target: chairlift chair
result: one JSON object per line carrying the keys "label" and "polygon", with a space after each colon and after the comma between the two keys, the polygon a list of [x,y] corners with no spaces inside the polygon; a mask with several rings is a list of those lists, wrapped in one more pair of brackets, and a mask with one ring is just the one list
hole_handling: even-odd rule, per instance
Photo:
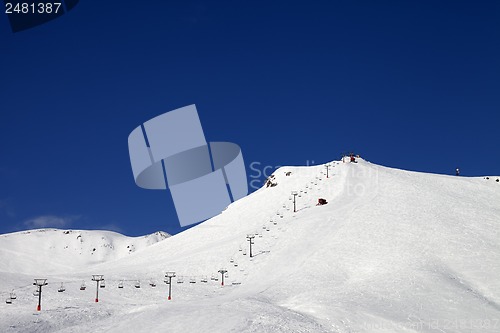
{"label": "chairlift chair", "polygon": [[58,288],[58,292],[64,292],[65,290],[65,288],[63,282],[61,282],[61,285],[59,289]]}
{"label": "chairlift chair", "polygon": [[207,283],[208,281],[208,277],[207,276],[203,276],[201,280],[202,283]]}
{"label": "chairlift chair", "polygon": [[104,279],[100,281],[100,288],[105,288],[105,280]]}
{"label": "chairlift chair", "polygon": [[10,294],[10,299],[14,300],[15,299],[18,297],[16,295],[13,289],[12,292]]}
{"label": "chairlift chair", "polygon": [[7,304],[12,304],[12,299],[11,298],[7,298],[6,301]]}
{"label": "chairlift chair", "polygon": [[184,280],[182,276],[179,276],[177,279],[177,283],[180,284],[184,282]]}
{"label": "chairlift chair", "polygon": [[139,289],[140,288],[141,288],[140,282],[138,279],[135,284],[135,288]]}
{"label": "chairlift chair", "polygon": [[123,284],[123,280],[121,280],[118,285],[118,288],[122,289],[124,287]]}
{"label": "chairlift chair", "polygon": [[155,286],[156,288],[156,283],[155,282],[151,280],[149,284],[150,286],[154,288]]}
{"label": "chairlift chair", "polygon": [[39,296],[39,292],[38,287],[33,293],[34,296]]}
{"label": "chairlift chair", "polygon": [[191,277],[190,279],[190,283],[193,284],[197,283],[196,282],[196,278],[195,277]]}
{"label": "chairlift chair", "polygon": [[83,290],[81,291],[86,290],[86,286],[84,281],[83,281],[80,287],[80,290]]}

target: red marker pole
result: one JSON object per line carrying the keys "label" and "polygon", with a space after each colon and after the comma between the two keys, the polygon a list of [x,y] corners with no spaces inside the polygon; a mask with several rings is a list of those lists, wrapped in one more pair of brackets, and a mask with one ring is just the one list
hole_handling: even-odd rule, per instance
{"label": "red marker pole", "polygon": [[39,300],[37,308],[37,311],[41,311],[41,299],[42,291],[42,287],[40,284],[39,289]]}
{"label": "red marker pole", "polygon": [[168,300],[171,300],[171,291],[172,277],[169,277],[169,293]]}
{"label": "red marker pole", "polygon": [[95,301],[97,304],[98,300],[98,296],[99,284],[99,280],[97,280],[96,283],[97,286],[96,291],[96,296]]}

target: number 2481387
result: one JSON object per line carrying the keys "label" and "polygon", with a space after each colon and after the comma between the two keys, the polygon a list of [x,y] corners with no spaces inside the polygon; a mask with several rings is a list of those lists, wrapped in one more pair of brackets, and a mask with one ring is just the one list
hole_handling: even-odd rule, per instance
{"label": "number 2481387", "polygon": [[8,14],[56,14],[60,11],[61,3],[59,2],[48,2],[44,3],[44,2],[31,3],[27,2],[21,3],[11,3],[7,2],[5,5],[5,13]]}

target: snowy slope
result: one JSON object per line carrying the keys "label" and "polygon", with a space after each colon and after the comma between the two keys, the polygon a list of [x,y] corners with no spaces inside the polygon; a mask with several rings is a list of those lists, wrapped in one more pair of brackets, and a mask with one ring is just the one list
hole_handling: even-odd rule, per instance
{"label": "snowy slope", "polygon": [[[274,174],[275,187],[263,188],[232,204],[221,214],[196,227],[125,256],[118,256],[103,263],[76,265],[72,271],[58,270],[56,263],[45,263],[51,267],[43,311],[33,316],[36,302],[32,295],[31,276],[19,274],[11,270],[0,274],[0,289],[5,297],[15,284],[18,297],[11,305],[0,305],[0,328],[2,332],[35,331],[86,332],[91,330],[101,332],[391,332],[498,332],[500,328],[500,242],[500,185],[494,177],[469,178],[411,172],[378,166],[360,159],[358,164],[335,162],[326,179],[324,166],[279,168]],[[100,292],[101,302],[92,304],[95,291],[89,287],[85,292],[78,289],[82,279],[90,286],[90,274],[105,274],[107,286]],[[185,282],[172,281],[173,301],[166,301],[168,288],[162,281],[166,270],[174,270]],[[250,259],[246,235],[255,234],[254,257]],[[220,275],[216,272],[222,268],[229,270],[225,287],[220,286]],[[291,190],[302,191],[297,199],[297,212],[293,213]],[[56,291],[60,282],[65,282],[68,291],[60,294]],[[320,196],[329,202],[323,206],[315,205]],[[10,267],[9,258],[2,257],[3,266]],[[151,280],[159,284],[154,288],[147,285]],[[119,290],[116,285],[123,280],[124,288]],[[138,279],[142,288],[133,288]],[[219,281],[210,280],[217,275]]]}
{"label": "snowy slope", "polygon": [[36,274],[45,274],[62,273],[95,264],[118,258],[127,256],[136,251],[144,248],[167,238],[169,235],[163,232],[157,232],[153,234],[140,237],[128,237],[114,232],[106,231],[72,230],[48,229],[38,229],[0,235],[0,271],[13,273]]}

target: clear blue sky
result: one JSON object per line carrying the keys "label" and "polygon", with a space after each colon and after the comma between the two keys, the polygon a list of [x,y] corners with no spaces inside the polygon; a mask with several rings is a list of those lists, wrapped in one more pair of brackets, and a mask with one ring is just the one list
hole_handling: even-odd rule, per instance
{"label": "clear blue sky", "polygon": [[82,0],[75,8],[60,18],[38,27],[13,34],[2,11],[0,19],[0,234],[42,225],[67,228],[112,229],[131,235],[140,235],[160,230],[175,233],[180,231],[169,191],[140,190],[134,183],[128,156],[127,137],[136,126],[161,113],[190,104],[197,105],[207,140],[235,142],[242,148],[250,181],[257,173],[248,166],[257,161],[261,166],[304,165],[308,161],[320,163],[339,158],[342,152],[353,151],[378,164],[412,170],[451,174],[458,165],[464,176],[500,175],[500,2],[493,1],[218,1],[214,3],[185,1],[100,1]]}

